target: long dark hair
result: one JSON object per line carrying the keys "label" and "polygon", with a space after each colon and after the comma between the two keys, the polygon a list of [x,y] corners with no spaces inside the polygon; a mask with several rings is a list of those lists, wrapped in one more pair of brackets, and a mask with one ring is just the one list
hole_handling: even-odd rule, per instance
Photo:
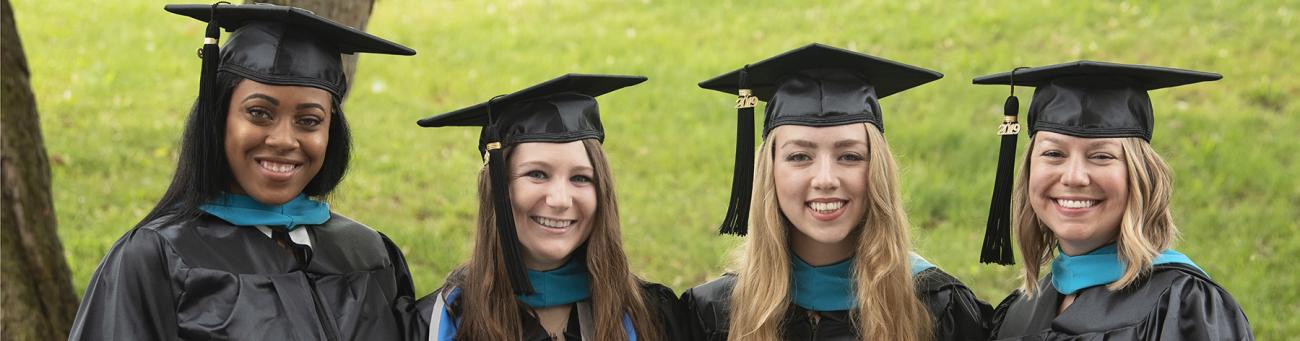
{"label": "long dark hair", "polygon": [[[651,299],[644,296],[639,286],[641,282],[630,270],[622,243],[620,222],[612,175],[610,167],[600,142],[593,139],[581,140],[593,167],[597,204],[589,237],[571,255],[584,260],[589,272],[595,340],[629,340],[622,327],[623,316],[629,317],[640,340],[655,341],[664,340],[660,327],[667,321],[657,321],[648,303]],[[517,300],[510,282],[506,280],[501,241],[495,227],[495,217],[488,171],[485,166],[480,172],[478,183],[479,208],[476,222],[475,243],[471,259],[451,273],[440,294],[451,287],[460,287],[464,294],[459,298],[463,313],[455,340],[509,340],[522,338],[520,312],[527,308]],[[514,147],[506,147],[503,151],[508,160],[511,156]]]}
{"label": "long dark hair", "polygon": [[[220,95],[213,111],[198,110],[203,103],[195,103],[188,117],[181,140],[176,169],[170,185],[156,205],[136,226],[142,226],[160,219],[163,225],[182,222],[199,216],[199,206],[225,193],[234,179],[225,153],[224,140],[229,105],[234,87],[246,78],[227,72],[219,72],[216,81]],[[307,195],[318,198],[326,197],[341,181],[347,170],[351,152],[350,130],[342,111],[340,95],[331,94],[333,108],[328,133],[329,137],[321,169],[302,191]]]}

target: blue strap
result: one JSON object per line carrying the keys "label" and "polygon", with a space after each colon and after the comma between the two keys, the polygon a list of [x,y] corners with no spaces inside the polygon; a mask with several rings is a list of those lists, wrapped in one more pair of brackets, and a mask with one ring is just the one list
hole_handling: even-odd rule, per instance
{"label": "blue strap", "polygon": [[576,257],[572,257],[569,261],[559,268],[547,271],[540,271],[528,270],[527,274],[535,292],[530,295],[517,295],[518,300],[534,308],[542,308],[569,304],[587,299],[591,297],[589,285],[589,275],[584,262]]}
{"label": "blue strap", "polygon": [[[1055,289],[1063,295],[1069,295],[1090,287],[1110,284],[1121,278],[1127,266],[1119,258],[1116,244],[1112,243],[1084,255],[1070,256],[1058,249],[1058,254],[1052,265],[1052,283]],[[1164,250],[1153,261],[1153,265],[1170,264],[1184,264],[1192,267],[1208,277],[1204,270],[1192,262],[1190,258],[1174,250]]]}
{"label": "blue strap", "polygon": [[450,313],[450,303],[456,301],[459,297],[462,291],[458,288],[454,287],[449,290],[444,302],[446,303],[435,307],[440,310],[433,313],[438,315],[438,322],[435,327],[435,330],[430,330],[430,335],[436,335],[436,341],[452,341],[456,334],[460,322],[460,318],[453,318]]}
{"label": "blue strap", "polygon": [[[435,306],[438,311],[433,312],[437,315],[438,321],[430,331],[430,341],[453,341],[461,321],[459,317],[453,318],[450,313],[450,303],[455,301],[459,298],[461,291],[458,287],[453,287],[448,292],[445,299],[446,304],[440,304]],[[629,341],[636,341],[638,338],[629,314],[624,314],[622,321],[622,326],[628,336]],[[591,321],[580,321],[580,323],[591,323]]]}
{"label": "blue strap", "polygon": [[910,267],[912,276],[914,277],[921,272],[931,268],[936,268],[936,266],[930,263],[926,260],[914,252],[910,254]]}
{"label": "blue strap", "polygon": [[266,226],[291,230],[300,225],[317,225],[322,224],[329,220],[330,214],[328,204],[310,199],[304,194],[300,194],[290,201],[280,205],[267,205],[260,202],[247,195],[239,194],[226,194],[206,204],[201,205],[199,209],[219,218],[233,225],[244,227]]}

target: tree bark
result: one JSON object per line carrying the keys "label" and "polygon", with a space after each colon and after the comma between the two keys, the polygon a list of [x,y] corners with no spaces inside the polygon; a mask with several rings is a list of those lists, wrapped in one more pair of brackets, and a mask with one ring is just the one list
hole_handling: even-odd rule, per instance
{"label": "tree bark", "polygon": [[[365,32],[368,21],[373,9],[374,0],[247,0],[246,3],[267,3],[297,7],[311,11],[320,16]],[[344,70],[350,86],[355,72],[357,54],[343,54]]]}
{"label": "tree bark", "polygon": [[35,99],[29,84],[29,71],[9,1],[3,0],[2,23],[2,45],[0,71],[3,87],[0,124],[0,175],[2,198],[0,213],[0,301],[3,306],[0,318],[0,340],[61,340],[66,338],[77,308],[77,299],[71,281],[71,276],[56,229],[56,219],[50,189],[50,170],[41,132]]}

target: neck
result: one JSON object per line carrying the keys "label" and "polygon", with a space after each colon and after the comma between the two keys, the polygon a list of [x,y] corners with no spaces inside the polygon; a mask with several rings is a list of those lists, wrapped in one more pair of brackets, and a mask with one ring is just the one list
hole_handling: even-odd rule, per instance
{"label": "neck", "polygon": [[534,259],[534,257],[524,257],[524,265],[528,270],[545,272],[557,269],[565,265],[572,258],[572,254],[571,254],[561,259],[555,260],[544,260]]}
{"label": "neck", "polygon": [[1072,257],[1087,254],[1097,249],[1115,242],[1115,238],[1111,238],[1101,241],[1080,241],[1074,242],[1063,240],[1059,240],[1060,251],[1066,255]]}
{"label": "neck", "polygon": [[793,253],[806,263],[812,266],[822,266],[837,263],[847,259],[853,255],[854,251],[852,242],[855,238],[856,234],[850,234],[842,240],[832,243],[825,243],[819,242],[801,233],[792,228],[790,242]]}

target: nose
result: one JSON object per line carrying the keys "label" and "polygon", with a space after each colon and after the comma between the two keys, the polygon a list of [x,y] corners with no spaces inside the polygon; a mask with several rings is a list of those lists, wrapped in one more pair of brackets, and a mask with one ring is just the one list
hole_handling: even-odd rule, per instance
{"label": "nose", "polygon": [[1062,184],[1068,187],[1087,187],[1090,183],[1090,176],[1088,166],[1086,165],[1086,161],[1081,158],[1072,158],[1067,164],[1061,179]]}
{"label": "nose", "polygon": [[290,151],[299,147],[299,142],[295,136],[291,122],[287,120],[282,120],[271,127],[266,138],[265,142],[268,146],[277,151]]}
{"label": "nose", "polygon": [[560,210],[565,210],[572,206],[572,198],[569,192],[569,187],[561,181],[557,181],[548,189],[548,193],[546,197],[546,202],[547,206]]}
{"label": "nose", "polygon": [[814,174],[811,185],[814,190],[823,191],[832,191],[837,189],[839,180],[834,171],[834,165],[833,160],[824,158],[824,159],[817,161],[814,166]]}

